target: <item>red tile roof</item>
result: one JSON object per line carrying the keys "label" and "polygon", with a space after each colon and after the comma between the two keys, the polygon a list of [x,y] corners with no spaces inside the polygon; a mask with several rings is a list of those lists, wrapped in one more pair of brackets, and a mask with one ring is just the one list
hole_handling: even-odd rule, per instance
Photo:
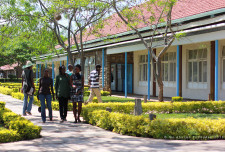
{"label": "red tile roof", "polygon": [[9,70],[15,70],[13,69],[19,65],[17,64],[14,64],[10,65],[5,65],[0,67],[0,70],[6,71]]}
{"label": "red tile roof", "polygon": [[[183,18],[199,14],[215,10],[223,8],[225,8],[225,0],[178,0],[178,1],[174,7],[173,6],[172,16],[172,20]],[[101,30],[102,36],[103,37],[107,36],[108,35],[113,35],[129,31],[126,26],[127,25],[122,24],[117,27],[115,23],[118,21],[121,21],[117,14],[113,14],[110,18],[106,20],[107,24],[105,25],[104,29]],[[84,40],[84,41],[88,41],[100,38],[93,35],[88,35]],[[150,16],[150,12],[149,14],[147,11],[143,13],[146,14],[146,18]],[[146,26],[143,24],[140,25],[140,29],[141,28]],[[56,48],[60,48],[59,44]]]}

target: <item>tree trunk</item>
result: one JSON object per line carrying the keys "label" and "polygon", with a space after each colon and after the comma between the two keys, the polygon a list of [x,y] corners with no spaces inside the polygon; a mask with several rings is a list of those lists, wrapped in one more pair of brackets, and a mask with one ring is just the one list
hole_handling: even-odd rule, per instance
{"label": "tree trunk", "polygon": [[71,66],[74,66],[73,56],[72,55],[71,50],[68,46],[67,51],[68,55],[69,63],[73,65]]}
{"label": "tree trunk", "polygon": [[81,52],[80,53],[81,65],[82,69],[81,73],[84,78],[84,65],[85,67],[84,58],[84,53],[83,40],[83,32],[82,34],[83,30],[81,28],[80,31],[80,48]]}
{"label": "tree trunk", "polygon": [[157,70],[156,77],[159,89],[158,100],[161,102],[163,102],[163,85],[162,76],[161,61],[161,57],[158,57],[158,61],[156,62]]}
{"label": "tree trunk", "polygon": [[82,69],[81,73],[84,77],[84,67],[85,69],[84,62],[84,53],[82,49],[81,51],[80,57],[81,61],[81,65]]}
{"label": "tree trunk", "polygon": [[[81,42],[81,50],[80,54],[81,64],[82,69],[81,74],[83,77],[84,78],[84,76],[85,65],[84,60],[84,54],[83,45]],[[84,86],[83,84],[82,91],[84,93]],[[83,96],[83,102],[84,100],[84,95]],[[84,79],[83,80],[86,81]],[[84,85],[84,82],[83,83]]]}
{"label": "tree trunk", "polygon": [[161,77],[158,77],[157,79],[159,90],[158,100],[161,102],[163,102],[163,82]]}

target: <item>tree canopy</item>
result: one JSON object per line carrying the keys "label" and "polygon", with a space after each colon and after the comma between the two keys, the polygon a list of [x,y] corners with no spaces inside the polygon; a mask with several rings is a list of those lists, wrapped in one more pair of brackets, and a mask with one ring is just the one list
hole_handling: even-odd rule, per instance
{"label": "tree canopy", "polygon": [[11,64],[20,60],[23,64],[27,59],[31,60],[32,55],[38,57],[42,54],[51,53],[58,53],[55,49],[57,42],[56,38],[51,30],[46,27],[38,14],[39,10],[34,4],[35,1],[25,0],[2,0],[0,7],[1,16],[0,25],[0,42],[1,46],[0,51],[0,55],[4,57],[5,60],[0,63],[3,64]]}

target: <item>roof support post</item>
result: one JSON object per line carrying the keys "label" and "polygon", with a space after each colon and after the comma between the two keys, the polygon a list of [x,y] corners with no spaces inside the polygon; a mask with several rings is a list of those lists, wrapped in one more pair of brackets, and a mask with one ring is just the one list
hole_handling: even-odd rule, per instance
{"label": "roof support post", "polygon": [[150,65],[151,67],[150,62],[150,50],[148,50],[148,69],[147,73],[148,87],[148,98],[146,99],[150,100],[150,85],[151,71],[150,73],[151,68]]}
{"label": "roof support post", "polygon": [[215,101],[218,101],[218,51],[219,49],[218,46],[219,48],[218,44],[218,40],[216,40],[215,43]]}
{"label": "roof support post", "polygon": [[127,72],[127,52],[125,52],[125,98],[127,98],[127,75],[128,77]]}
{"label": "roof support post", "polygon": [[105,76],[104,69],[104,65],[105,67],[104,62],[104,57],[105,53],[103,52],[105,52],[103,47],[102,52],[102,88],[104,88],[104,74]]}
{"label": "roof support post", "polygon": [[179,76],[180,70],[179,65],[180,67],[179,62],[180,56],[179,58],[180,54],[180,49],[178,45],[177,47],[177,55],[176,59],[177,57],[176,68],[176,96],[179,96]]}

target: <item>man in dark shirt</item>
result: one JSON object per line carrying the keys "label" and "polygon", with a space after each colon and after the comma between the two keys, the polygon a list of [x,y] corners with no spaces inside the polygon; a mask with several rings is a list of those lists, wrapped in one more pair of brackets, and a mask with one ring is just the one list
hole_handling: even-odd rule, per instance
{"label": "man in dark shirt", "polygon": [[68,101],[70,93],[70,79],[69,75],[65,73],[65,66],[63,65],[59,67],[59,75],[56,76],[55,89],[56,93],[56,97],[59,101],[59,109],[61,121],[60,121],[61,123],[68,120],[65,118],[67,117],[68,103]]}
{"label": "man in dark shirt", "polygon": [[[25,93],[24,94],[23,109],[22,113],[24,117],[27,114],[31,115],[31,112],[33,100],[33,95],[29,95],[28,94],[29,90],[30,92],[30,88],[34,88],[32,89],[35,90],[35,87],[33,79],[33,71],[32,69],[33,65],[31,61],[27,61],[26,65],[23,66],[23,70],[24,69],[22,73],[22,87],[21,92]],[[30,100],[28,104],[28,101],[28,96],[29,96]]]}

